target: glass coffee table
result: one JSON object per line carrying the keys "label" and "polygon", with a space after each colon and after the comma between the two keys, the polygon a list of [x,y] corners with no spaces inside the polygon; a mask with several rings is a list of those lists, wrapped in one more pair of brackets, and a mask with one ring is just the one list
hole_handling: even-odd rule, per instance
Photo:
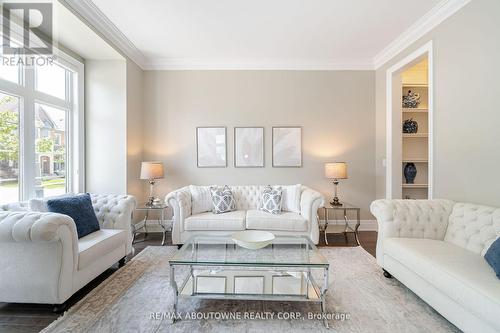
{"label": "glass coffee table", "polygon": [[[263,249],[251,250],[240,247],[233,242],[230,236],[192,236],[169,261],[170,273],[170,281],[174,294],[173,312],[177,311],[179,297],[193,297],[211,299],[290,301],[315,302],[320,304],[322,318],[326,318],[325,299],[328,283],[328,276],[329,264],[313,243],[306,237],[290,236],[276,237],[272,243]],[[324,324],[328,327],[328,322],[324,319]]]}

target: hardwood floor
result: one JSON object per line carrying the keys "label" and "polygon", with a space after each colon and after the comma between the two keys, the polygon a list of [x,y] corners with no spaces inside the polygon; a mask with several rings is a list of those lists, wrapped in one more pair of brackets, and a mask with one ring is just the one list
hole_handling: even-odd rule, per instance
{"label": "hardwood floor", "polygon": [[[47,326],[53,321],[58,318],[59,315],[52,312],[52,306],[41,304],[0,303],[0,333],[28,333],[38,332]],[[103,273],[75,294],[67,302],[69,308],[76,303],[118,269],[117,264],[112,267]],[[373,231],[360,231],[359,236],[361,246],[374,257],[375,255],[377,233]],[[148,246],[159,246],[161,242],[161,234],[157,233],[148,235],[147,240],[139,237],[134,245],[136,255]],[[354,235],[349,235],[347,245],[343,235],[328,235],[329,246],[333,247],[338,246],[355,246]],[[321,234],[319,246],[323,247],[327,246],[324,242],[323,234]],[[168,236],[168,241],[172,238]],[[129,260],[133,256],[129,256]]]}

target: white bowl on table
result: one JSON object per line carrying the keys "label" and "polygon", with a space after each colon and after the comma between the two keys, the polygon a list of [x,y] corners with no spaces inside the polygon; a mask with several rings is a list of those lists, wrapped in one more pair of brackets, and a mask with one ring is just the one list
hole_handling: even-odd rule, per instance
{"label": "white bowl on table", "polygon": [[270,232],[266,231],[254,230],[247,230],[241,231],[233,234],[232,239],[236,244],[244,248],[249,249],[258,249],[263,248],[270,244],[275,238],[274,234]]}

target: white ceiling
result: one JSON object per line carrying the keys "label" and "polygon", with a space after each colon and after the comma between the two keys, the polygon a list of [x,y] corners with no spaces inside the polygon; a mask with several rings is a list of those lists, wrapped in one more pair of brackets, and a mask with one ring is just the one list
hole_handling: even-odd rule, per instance
{"label": "white ceiling", "polygon": [[459,2],[450,0],[258,0],[127,0],[92,0],[93,4],[103,13],[144,56],[145,68],[263,68],[330,69],[343,68],[351,69],[373,68],[376,57],[403,33],[449,2]]}
{"label": "white ceiling", "polygon": [[123,59],[123,57],[104,40],[59,2],[54,1],[53,37],[55,41],[63,45],[85,59]]}

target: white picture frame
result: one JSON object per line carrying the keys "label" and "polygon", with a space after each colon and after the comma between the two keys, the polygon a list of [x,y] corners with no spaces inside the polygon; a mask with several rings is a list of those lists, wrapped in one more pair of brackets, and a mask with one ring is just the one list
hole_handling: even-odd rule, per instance
{"label": "white picture frame", "polygon": [[214,126],[212,127],[197,127],[196,130],[197,156],[197,167],[202,168],[220,168],[227,167],[227,127],[218,127]]}
{"label": "white picture frame", "polygon": [[238,168],[259,168],[265,166],[264,143],[264,127],[234,127],[234,166]]}
{"label": "white picture frame", "polygon": [[283,127],[272,127],[272,167],[302,167],[302,127],[296,126],[285,126]]}

